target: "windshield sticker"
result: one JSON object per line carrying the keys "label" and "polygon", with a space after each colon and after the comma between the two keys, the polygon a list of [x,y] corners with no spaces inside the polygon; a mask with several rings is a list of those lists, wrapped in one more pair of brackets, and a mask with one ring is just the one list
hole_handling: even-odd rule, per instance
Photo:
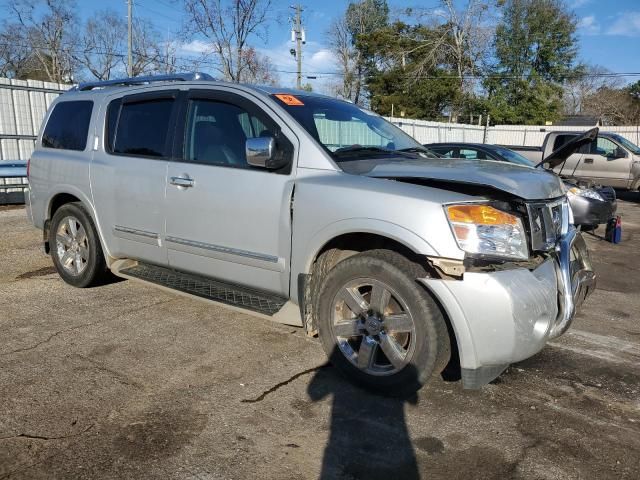
{"label": "windshield sticker", "polygon": [[274,96],[287,105],[292,106],[301,106],[305,104],[303,102],[293,95],[287,94],[275,94]]}

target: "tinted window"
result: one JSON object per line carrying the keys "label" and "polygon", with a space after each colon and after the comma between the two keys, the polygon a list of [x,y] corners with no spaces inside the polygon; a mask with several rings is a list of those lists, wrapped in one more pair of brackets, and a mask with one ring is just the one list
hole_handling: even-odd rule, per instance
{"label": "tinted window", "polygon": [[[121,108],[117,126],[113,150],[114,153],[155,157],[166,157],[166,146],[169,135],[169,125],[174,101],[171,97],[131,103],[124,103]],[[108,118],[108,122],[112,120]]]}
{"label": "tinted window", "polygon": [[266,121],[233,104],[218,101],[203,99],[189,101],[187,128],[185,134],[185,150],[184,154],[187,161],[216,165],[238,167],[249,167],[246,161],[245,147],[246,139],[263,136],[277,137],[277,133],[265,125]]}
{"label": "tinted window", "polygon": [[81,151],[85,149],[86,145],[89,126],[93,105],[93,101],[68,101],[57,103],[51,114],[43,134],[42,143],[42,147],[51,148]]}

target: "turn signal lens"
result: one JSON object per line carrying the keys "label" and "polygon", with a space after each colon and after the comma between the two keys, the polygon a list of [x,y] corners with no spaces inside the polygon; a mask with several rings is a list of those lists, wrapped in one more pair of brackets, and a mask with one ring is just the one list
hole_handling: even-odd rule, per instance
{"label": "turn signal lens", "polygon": [[518,217],[514,216],[488,205],[453,205],[447,207],[448,215],[451,222],[462,223],[468,223],[480,225],[516,225],[518,221]]}

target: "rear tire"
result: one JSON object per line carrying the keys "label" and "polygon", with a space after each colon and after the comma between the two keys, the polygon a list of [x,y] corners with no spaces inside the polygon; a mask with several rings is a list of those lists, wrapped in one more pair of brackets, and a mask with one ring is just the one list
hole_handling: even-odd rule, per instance
{"label": "rear tire", "polygon": [[108,271],[98,234],[92,219],[84,207],[78,202],[64,204],[54,214],[51,222],[49,234],[50,252],[54,265],[60,276],[65,282],[75,287],[84,288],[104,282],[108,276]]}
{"label": "rear tire", "polygon": [[324,349],[333,364],[352,381],[366,388],[388,395],[406,395],[420,389],[430,378],[443,370],[450,359],[450,341],[444,317],[438,305],[415,279],[428,275],[422,267],[396,252],[387,250],[373,250],[355,255],[341,261],[322,279],[314,310],[320,338]]}

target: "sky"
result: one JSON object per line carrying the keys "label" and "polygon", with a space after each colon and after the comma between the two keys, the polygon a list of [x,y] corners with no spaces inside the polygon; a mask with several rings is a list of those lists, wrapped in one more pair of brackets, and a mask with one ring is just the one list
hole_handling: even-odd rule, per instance
{"label": "sky", "polygon": [[[565,0],[566,4],[575,11],[578,21],[578,35],[580,47],[580,60],[607,68],[613,72],[640,72],[640,0]],[[303,49],[303,74],[319,78],[306,80],[313,85],[322,86],[338,78],[327,74],[336,71],[334,58],[328,46],[326,33],[333,19],[342,14],[348,4],[348,0],[299,0],[304,7],[303,18],[307,42]],[[290,40],[292,10],[290,6],[293,2],[274,0],[266,41],[260,40],[253,43],[260,53],[269,56],[278,73],[280,84],[286,86],[294,85],[296,63],[288,51],[295,45]],[[134,15],[149,18],[163,35],[172,40],[176,39],[184,18],[181,9],[181,0],[134,0]],[[126,18],[126,0],[77,0],[81,17],[86,18],[105,8],[109,8],[120,12]],[[389,0],[392,11],[414,6],[437,9],[439,0]],[[181,45],[178,57],[198,56],[205,47],[198,41]],[[636,81],[639,77],[628,77],[627,81]]]}

